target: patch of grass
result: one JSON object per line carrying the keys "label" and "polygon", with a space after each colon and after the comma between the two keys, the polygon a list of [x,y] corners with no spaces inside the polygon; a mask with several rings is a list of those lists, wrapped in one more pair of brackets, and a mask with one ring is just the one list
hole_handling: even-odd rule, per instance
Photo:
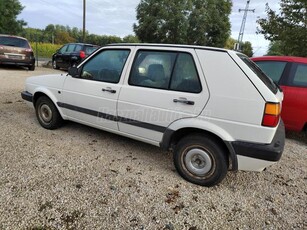
{"label": "patch of grass", "polygon": [[45,43],[38,43],[32,42],[30,43],[33,50],[35,57],[36,55],[36,47],[38,52],[38,57],[45,58],[50,58],[51,60],[52,55],[60,48],[61,48],[62,45],[57,44]]}

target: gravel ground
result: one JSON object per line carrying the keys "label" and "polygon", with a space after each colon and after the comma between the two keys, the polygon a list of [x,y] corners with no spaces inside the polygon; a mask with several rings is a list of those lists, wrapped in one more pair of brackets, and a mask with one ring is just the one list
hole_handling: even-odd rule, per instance
{"label": "gravel ground", "polygon": [[212,188],[200,187],[184,181],[176,172],[172,162],[172,155],[156,147],[70,122],[60,129],[52,131],[43,129],[37,122],[33,108],[28,107],[19,96],[23,89],[25,80],[28,76],[59,72],[54,70],[39,67],[33,72],[16,68],[1,67],[0,72],[0,190],[0,229],[176,229],[187,229],[191,230],[202,229],[307,229],[307,138],[304,134],[287,133],[285,152],[280,161],[263,172],[229,172],[225,180],[219,185]]}

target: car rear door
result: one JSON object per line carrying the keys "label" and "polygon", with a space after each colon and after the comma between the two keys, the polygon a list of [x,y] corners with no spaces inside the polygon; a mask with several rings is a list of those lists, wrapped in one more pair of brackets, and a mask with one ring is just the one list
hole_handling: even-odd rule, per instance
{"label": "car rear door", "polygon": [[284,92],[284,97],[282,113],[282,117],[285,123],[287,128],[292,130],[301,131],[307,122],[307,64],[301,63],[292,63],[290,72],[283,81],[281,86]]}
{"label": "car rear door", "polygon": [[180,49],[180,51],[176,48],[161,48],[146,46],[148,47],[139,47],[136,52],[134,60],[120,93],[118,103],[118,109],[119,131],[155,142],[160,142],[167,127],[176,120],[199,115],[203,109],[209,97],[209,94],[201,68],[197,60],[196,54],[193,49]]}

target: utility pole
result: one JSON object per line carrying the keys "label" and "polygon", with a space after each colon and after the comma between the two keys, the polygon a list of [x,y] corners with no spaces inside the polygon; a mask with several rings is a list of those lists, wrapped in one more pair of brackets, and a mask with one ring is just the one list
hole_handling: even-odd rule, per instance
{"label": "utility pole", "polygon": [[85,36],[86,24],[85,25],[86,17],[86,0],[83,0],[83,36],[82,39],[84,44],[85,40]]}
{"label": "utility pole", "polygon": [[248,11],[255,12],[255,9],[249,9],[249,6],[250,0],[247,0],[247,3],[245,9],[239,9],[239,12],[244,11],[244,13],[242,21],[240,30],[238,38],[237,43],[235,43],[235,45],[234,49],[238,51],[241,51],[240,43],[241,44],[243,40],[243,36],[245,27],[246,20]]}

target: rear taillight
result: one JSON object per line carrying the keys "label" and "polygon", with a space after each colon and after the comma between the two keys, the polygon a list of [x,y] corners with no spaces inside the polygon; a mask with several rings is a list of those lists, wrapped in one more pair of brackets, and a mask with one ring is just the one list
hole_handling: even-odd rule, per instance
{"label": "rear taillight", "polygon": [[82,59],[86,57],[85,52],[84,51],[80,51],[79,56],[81,57],[79,58],[83,58]]}
{"label": "rear taillight", "polygon": [[276,127],[278,124],[280,119],[280,115],[281,109],[280,103],[266,103],[265,106],[263,118],[262,122],[262,126],[272,127]]}

